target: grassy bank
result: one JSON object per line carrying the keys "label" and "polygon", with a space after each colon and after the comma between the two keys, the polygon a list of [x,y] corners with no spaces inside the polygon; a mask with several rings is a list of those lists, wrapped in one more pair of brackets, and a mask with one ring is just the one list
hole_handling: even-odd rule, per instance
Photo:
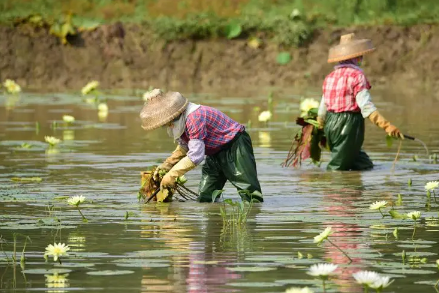
{"label": "grassy bank", "polygon": [[300,45],[312,35],[313,29],[329,26],[370,25],[389,24],[408,25],[439,22],[439,7],[436,0],[220,0],[64,0],[1,0],[0,5],[0,22],[9,23],[35,15],[40,15],[49,25],[57,22],[62,25],[66,14],[72,14],[71,22],[73,27],[92,27],[98,24],[112,23],[118,21],[126,23],[140,23],[150,26],[156,36],[169,40],[193,38],[229,37],[227,38],[258,36],[263,35],[272,38],[274,42],[284,45]]}

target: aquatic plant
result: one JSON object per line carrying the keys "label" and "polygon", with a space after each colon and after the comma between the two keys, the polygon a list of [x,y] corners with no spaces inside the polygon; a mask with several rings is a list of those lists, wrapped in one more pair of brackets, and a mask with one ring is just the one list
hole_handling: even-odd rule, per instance
{"label": "aquatic plant", "polygon": [[268,123],[268,122],[272,117],[272,113],[269,111],[264,111],[259,114],[258,119],[261,122]]}
{"label": "aquatic plant", "polygon": [[86,198],[84,196],[80,195],[81,196],[74,196],[67,199],[67,202],[68,204],[76,207],[81,216],[83,221],[86,222],[88,221],[81,211],[79,205],[84,202]]}
{"label": "aquatic plant", "polygon": [[427,197],[430,198],[431,194],[432,191],[433,193],[435,202],[437,203],[435,192],[435,188],[436,190],[439,186],[439,182],[437,181],[430,181],[432,182],[428,182],[425,186],[425,189],[427,193]]}
{"label": "aquatic plant", "polygon": [[339,266],[332,264],[322,263],[320,264],[312,265],[308,271],[307,274],[318,278],[322,280],[323,293],[324,292],[326,292],[326,288],[325,283],[338,267]]}
{"label": "aquatic plant", "polygon": [[101,121],[105,121],[108,115],[108,105],[105,103],[100,103],[98,106],[98,116],[100,120]]}
{"label": "aquatic plant", "polygon": [[381,209],[387,206],[388,202],[386,201],[377,201],[373,203],[369,206],[369,209],[374,210],[379,210],[379,211],[384,219],[385,215],[382,213]]}
{"label": "aquatic plant", "polygon": [[386,276],[382,276],[379,274],[375,272],[371,271],[361,271],[357,272],[352,275],[357,282],[359,284],[364,286],[364,292],[369,292],[369,288],[375,289],[377,293],[378,292],[381,292],[383,288],[385,288],[389,286],[393,281],[394,280],[390,281],[390,278]]}
{"label": "aquatic plant", "polygon": [[[59,285],[63,285],[68,282],[68,280],[67,278],[69,274],[68,273],[64,274],[59,274],[55,272],[54,274],[47,274],[43,275],[46,277],[46,286],[49,288],[54,287],[58,288],[62,288],[65,286],[61,286]],[[52,283],[58,284],[58,286],[53,286],[54,284]]]}
{"label": "aquatic plant", "polygon": [[411,219],[414,221],[414,227],[412,237],[412,241],[413,239],[415,234],[417,221],[421,216],[421,212],[417,211],[413,211],[406,214],[406,218]]}
{"label": "aquatic plant", "polygon": [[[241,201],[234,201],[230,199],[224,199],[222,208],[220,206],[220,213],[223,220],[223,227],[226,231],[231,228],[233,229],[237,228],[237,229],[241,228],[246,224],[248,215],[252,208],[253,202]],[[213,200],[217,197],[212,196]]]}
{"label": "aquatic plant", "polygon": [[95,80],[88,83],[82,88],[81,92],[83,96],[91,94],[97,94],[97,89],[99,86],[99,82]]}
{"label": "aquatic plant", "polygon": [[143,96],[143,100],[145,101],[149,101],[152,98],[157,96],[158,95],[164,94],[162,93],[164,92],[160,89],[151,89],[147,91],[146,91]]}
{"label": "aquatic plant", "polygon": [[178,177],[177,178],[176,180],[177,184],[182,185],[183,185],[187,182],[187,178],[183,175]]}
{"label": "aquatic plant", "polygon": [[11,94],[17,94],[21,92],[21,88],[15,81],[10,79],[6,79],[3,83],[3,85],[7,92]]}
{"label": "aquatic plant", "polygon": [[68,256],[68,255],[67,251],[71,249],[70,248],[69,246],[64,244],[65,243],[54,243],[53,245],[51,244],[48,245],[44,254],[44,257],[46,260],[47,261],[48,256],[53,256],[53,260],[56,261],[57,261],[61,264],[62,264],[61,260],[61,256]]}
{"label": "aquatic plant", "polygon": [[396,227],[392,233],[396,240],[397,238],[398,240],[398,227]]}
{"label": "aquatic plant", "polygon": [[301,288],[293,287],[288,289],[284,292],[287,293],[314,293],[314,291],[313,291],[307,287]]}
{"label": "aquatic plant", "polygon": [[61,140],[52,136],[45,136],[45,138],[44,138],[47,143],[50,143],[48,144],[52,147],[55,146],[61,142]]}
{"label": "aquatic plant", "polygon": [[315,108],[319,108],[319,102],[316,100],[312,98],[306,98],[300,103],[301,117],[308,115],[308,113],[311,109]]}
{"label": "aquatic plant", "polygon": [[315,244],[320,245],[326,240],[337,249],[341,252],[352,262],[352,259],[348,256],[346,252],[345,252],[338,246],[329,239],[329,236],[333,234],[333,231],[331,226],[328,226],[323,232],[318,235],[314,237],[314,243],[317,243]]}
{"label": "aquatic plant", "polygon": [[73,116],[69,115],[63,115],[63,117],[62,117],[64,122],[66,122],[68,124],[72,123],[76,120],[75,119]]}

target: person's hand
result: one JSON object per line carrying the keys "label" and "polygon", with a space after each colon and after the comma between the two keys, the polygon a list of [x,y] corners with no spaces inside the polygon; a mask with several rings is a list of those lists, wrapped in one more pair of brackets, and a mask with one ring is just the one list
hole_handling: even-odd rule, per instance
{"label": "person's hand", "polygon": [[174,188],[176,184],[176,180],[177,178],[171,173],[167,173],[162,179],[160,186],[161,190],[165,189],[166,188]]}
{"label": "person's hand", "polygon": [[404,139],[404,136],[397,127],[393,125],[388,125],[385,130],[388,135],[393,137],[395,138],[399,138]]}
{"label": "person's hand", "polygon": [[318,125],[318,129],[323,129],[325,124],[325,122],[323,118],[319,116],[317,118]]}
{"label": "person's hand", "polygon": [[153,174],[153,178],[155,181],[159,181],[160,177],[160,171],[164,171],[166,172],[170,171],[173,166],[170,164],[166,162],[164,162],[156,168]]}

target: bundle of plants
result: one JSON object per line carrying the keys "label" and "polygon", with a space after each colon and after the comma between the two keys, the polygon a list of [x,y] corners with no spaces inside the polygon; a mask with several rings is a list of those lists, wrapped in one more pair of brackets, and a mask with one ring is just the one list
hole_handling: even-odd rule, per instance
{"label": "bundle of plants", "polygon": [[319,165],[321,160],[321,150],[326,147],[326,138],[323,129],[319,129],[317,120],[318,106],[318,102],[312,99],[305,99],[301,104],[302,114],[296,120],[296,124],[301,127],[295,136],[292,142],[292,145],[285,160],[282,165],[283,167],[287,167],[291,166],[296,167],[300,166],[303,161],[311,158],[313,163]]}
{"label": "bundle of plants", "polygon": [[153,175],[157,167],[158,166],[153,166],[150,170],[141,172],[141,187],[139,191],[139,199],[142,198],[146,203],[152,200],[159,202],[171,202],[174,198],[180,201],[193,200],[197,200],[198,194],[183,185],[187,182],[187,179],[183,176],[177,178],[176,187],[172,189],[166,189],[160,190],[160,183],[163,178],[167,172],[163,170],[159,171],[159,177],[157,181]]}

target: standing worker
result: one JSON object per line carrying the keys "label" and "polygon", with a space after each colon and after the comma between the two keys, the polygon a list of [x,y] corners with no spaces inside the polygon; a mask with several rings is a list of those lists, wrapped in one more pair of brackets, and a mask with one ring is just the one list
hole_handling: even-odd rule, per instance
{"label": "standing worker", "polygon": [[140,114],[143,129],[152,130],[163,126],[167,127],[167,132],[178,144],[175,150],[162,164],[158,166],[153,176],[158,180],[159,170],[167,171],[160,184],[161,189],[175,187],[177,178],[199,165],[207,155],[205,163],[202,168],[202,175],[199,187],[199,202],[212,202],[212,193],[216,190],[222,190],[228,179],[237,189],[242,199],[247,201],[264,202],[257,174],[256,166],[251,139],[244,126],[238,123],[218,110],[210,107],[191,103],[178,92],[170,92],[164,93],[158,88],[146,94],[146,102]]}
{"label": "standing worker", "polygon": [[354,34],[341,35],[340,44],[329,49],[328,63],[338,62],[334,69],[325,79],[323,85],[323,93],[318,112],[319,129],[323,127],[331,153],[331,159],[327,167],[328,170],[363,170],[373,168],[373,164],[369,157],[362,149],[364,138],[365,128],[364,119],[368,118],[376,125],[386,131],[388,135],[397,138],[404,138],[401,132],[378,112],[376,107],[372,102],[369,90],[371,86],[360,67],[364,55],[375,50],[369,39],[356,39]]}

